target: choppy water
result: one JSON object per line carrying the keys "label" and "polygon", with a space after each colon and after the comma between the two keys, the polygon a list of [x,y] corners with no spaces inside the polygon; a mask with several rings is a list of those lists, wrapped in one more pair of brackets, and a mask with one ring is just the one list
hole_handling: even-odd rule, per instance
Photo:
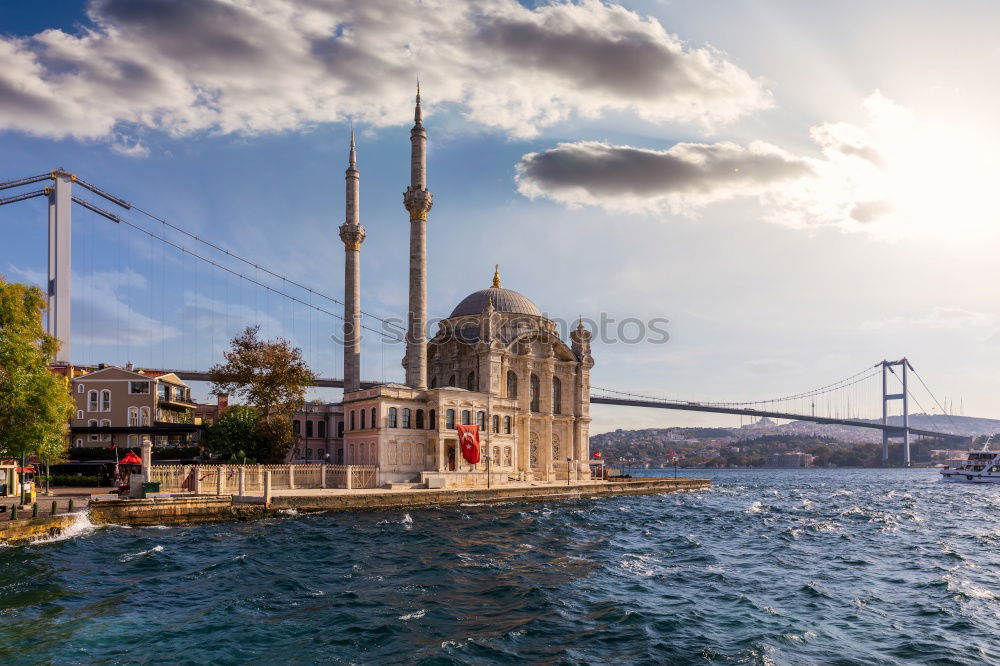
{"label": "choppy water", "polygon": [[0,659],[5,663],[514,663],[965,664],[1000,663],[997,570],[1000,541],[1000,487],[941,485],[934,470],[754,470],[713,472],[714,490],[691,494],[421,510],[383,515],[362,513],[297,516],[257,523],[150,529],[101,528],[60,542],[0,550]]}

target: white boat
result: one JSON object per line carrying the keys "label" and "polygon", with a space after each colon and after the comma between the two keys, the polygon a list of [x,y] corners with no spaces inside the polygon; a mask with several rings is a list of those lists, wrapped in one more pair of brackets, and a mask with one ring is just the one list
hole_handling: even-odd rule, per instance
{"label": "white boat", "polygon": [[969,453],[967,460],[955,467],[947,466],[941,469],[942,481],[969,483],[1000,483],[1000,451],[975,451]]}

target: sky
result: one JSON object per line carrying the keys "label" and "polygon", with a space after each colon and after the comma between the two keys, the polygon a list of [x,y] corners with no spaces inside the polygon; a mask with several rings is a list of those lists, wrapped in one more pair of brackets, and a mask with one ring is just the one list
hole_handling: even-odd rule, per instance
{"label": "sky", "polygon": [[[351,124],[357,133],[363,225],[362,308],[385,319],[405,316],[409,224],[400,197],[407,183],[415,81],[420,79],[429,141],[428,186],[435,196],[428,224],[429,314],[444,318],[467,293],[487,287],[498,263],[504,286],[522,292],[558,321],[613,321],[594,341],[593,386],[697,401],[752,400],[821,386],[887,359],[908,357],[938,396],[968,415],[998,417],[994,359],[1000,349],[997,246],[1000,202],[994,194],[1000,142],[994,116],[1000,50],[992,30],[1000,18],[997,3],[740,1],[578,2],[347,0],[50,0],[44,13],[27,2],[0,3],[0,181],[64,168],[142,208],[118,212],[129,222],[200,255],[196,258],[128,226],[74,209],[74,360],[204,369],[219,361],[228,339],[249,323],[293,340],[320,376],[341,376],[336,336],[343,272],[344,173]],[[43,283],[46,257],[45,202],[37,199],[1,207],[0,273],[15,281]],[[594,406],[592,431],[674,425],[739,425],[739,418]],[[364,338],[363,377],[400,381],[402,348],[371,332]],[[211,242],[258,265],[235,260],[193,237]],[[111,210],[114,205],[76,187],[81,196]]]}

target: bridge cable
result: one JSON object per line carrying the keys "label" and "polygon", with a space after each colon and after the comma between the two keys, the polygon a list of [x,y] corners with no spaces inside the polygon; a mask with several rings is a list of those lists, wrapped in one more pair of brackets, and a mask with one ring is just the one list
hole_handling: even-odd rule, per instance
{"label": "bridge cable", "polygon": [[[316,305],[311,305],[293,295],[283,292],[256,279],[252,278],[220,264],[185,247],[156,234],[124,218],[120,218],[121,223],[150,236],[184,253],[221,269],[239,278],[263,288],[268,291],[300,303],[318,311],[338,319],[344,320],[343,316]],[[385,331],[380,331],[362,324],[362,328],[381,335]],[[259,269],[269,273],[266,269],[258,266]],[[322,296],[318,292],[312,292]],[[295,282],[287,281],[291,284]]]}
{"label": "bridge cable", "polygon": [[[339,305],[345,305],[343,301],[314,290],[306,286],[232,252],[223,247],[189,232],[178,226],[171,223],[166,220],[155,215],[132,203],[131,208],[164,225],[198,242],[206,245],[239,261],[255,268],[296,287]],[[370,317],[388,326],[396,327],[399,332],[405,332],[401,326],[369,312],[362,310],[361,314]]]}

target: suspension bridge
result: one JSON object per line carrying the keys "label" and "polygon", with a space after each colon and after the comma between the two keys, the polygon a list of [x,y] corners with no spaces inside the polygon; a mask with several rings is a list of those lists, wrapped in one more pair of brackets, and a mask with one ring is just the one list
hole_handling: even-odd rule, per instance
{"label": "suspension bridge", "polygon": [[[330,328],[330,320],[343,321],[343,301],[205,238],[60,168],[46,173],[0,183],[0,191],[14,192],[0,198],[0,206],[38,199],[48,200],[48,269],[46,277],[25,275],[43,284],[48,296],[47,331],[62,342],[58,362],[86,367],[111,359],[145,360],[141,367],[174,373],[186,381],[209,381],[208,367],[217,362],[233,334],[247,325],[260,324],[265,334],[289,337],[302,349],[308,363],[320,377],[317,387],[342,388],[335,335],[341,324]],[[890,438],[902,439],[904,464],[910,465],[910,436],[935,438],[968,444],[953,422],[950,433],[911,426],[911,403],[927,415],[935,409],[950,420],[949,412],[906,357],[895,361],[882,361],[838,381],[806,391],[764,400],[725,402],[675,399],[591,386],[591,404],[674,410],[840,425],[882,431],[883,461],[887,463]],[[381,365],[381,380],[362,383],[365,387],[387,381],[386,348],[404,337],[404,322],[362,311],[364,329],[378,335],[365,338],[368,345],[377,340]],[[83,289],[71,311],[75,265],[81,264]],[[73,206],[86,210],[83,228],[73,226]],[[73,317],[83,344],[73,345]],[[917,387],[930,399],[926,409],[917,397]],[[892,403],[900,404],[899,414],[890,416]],[[395,367],[397,354],[392,353],[389,362]]]}

